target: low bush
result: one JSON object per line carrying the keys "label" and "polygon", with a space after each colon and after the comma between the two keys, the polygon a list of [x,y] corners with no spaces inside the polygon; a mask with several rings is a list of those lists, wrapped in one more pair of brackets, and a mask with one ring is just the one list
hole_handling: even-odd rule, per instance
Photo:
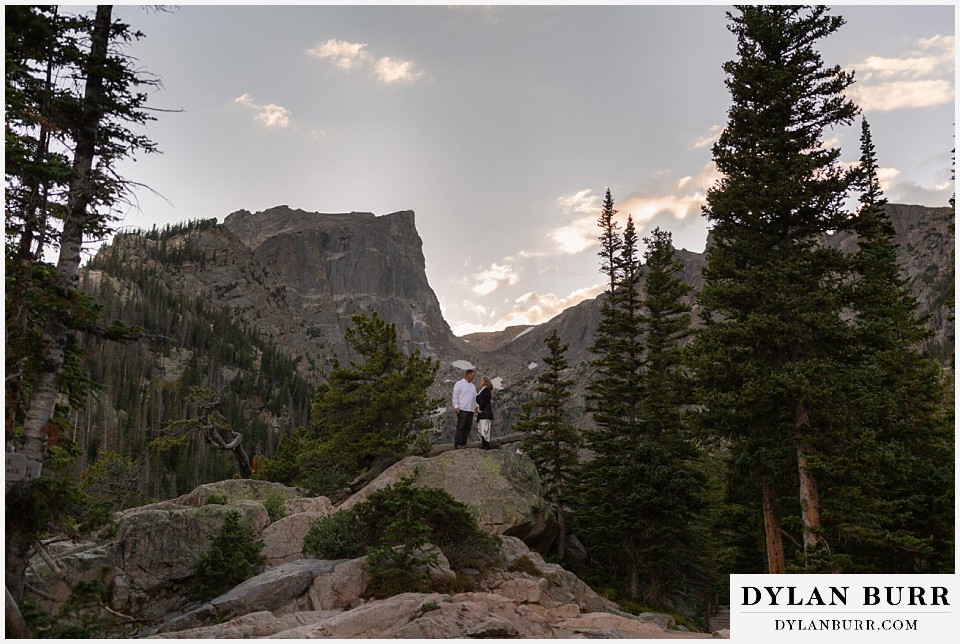
{"label": "low bush", "polygon": [[469,567],[483,570],[495,562],[500,540],[483,532],[478,526],[474,511],[468,505],[456,500],[443,489],[414,487],[416,473],[394,485],[375,492],[364,502],[314,522],[304,540],[304,552],[322,559],[356,558],[367,555],[367,566],[372,578],[370,591],[378,597],[412,590],[429,588],[427,568],[437,562],[424,546],[429,543],[439,548],[455,572]]}
{"label": "low bush", "polygon": [[271,493],[266,496],[263,504],[272,523],[286,517],[286,511],[283,498],[279,494]]}
{"label": "low bush", "polygon": [[252,529],[243,519],[239,511],[228,511],[218,534],[204,553],[194,566],[193,595],[196,599],[207,600],[219,595],[258,573],[265,561],[261,553],[265,543],[254,539]]}

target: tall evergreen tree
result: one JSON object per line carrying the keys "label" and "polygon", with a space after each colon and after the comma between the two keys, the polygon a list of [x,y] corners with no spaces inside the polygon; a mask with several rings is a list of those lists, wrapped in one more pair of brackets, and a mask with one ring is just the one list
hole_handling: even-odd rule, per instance
{"label": "tall evergreen tree", "polygon": [[738,6],[739,15],[728,14],[731,31],[736,35],[738,59],[724,65],[732,101],[727,126],[712,151],[722,178],[708,193],[704,214],[712,225],[713,243],[708,247],[701,301],[707,326],[698,339],[698,360],[705,424],[730,443],[746,474],[756,481],[765,523],[769,572],[785,572],[778,499],[784,494],[801,499],[799,516],[804,550],[816,550],[821,540],[820,499],[816,469],[824,437],[843,430],[842,361],[852,342],[850,327],[843,318],[850,262],[839,252],[820,245],[821,236],[850,226],[842,206],[853,177],[838,162],[840,150],[825,144],[824,133],[830,128],[851,123],[858,109],[843,94],[854,78],[837,67],[825,68],[815,43],[838,30],[844,22],[823,6]]}
{"label": "tall evergreen tree", "polygon": [[[50,481],[36,480],[45,459],[48,434],[62,423],[57,412],[57,398],[66,393],[72,404],[88,383],[76,347],[76,332],[92,332],[111,338],[110,330],[100,328],[97,307],[77,289],[82,243],[108,231],[115,208],[128,194],[129,183],[115,172],[116,163],[137,153],[156,151],[155,143],[135,130],[154,118],[145,110],[145,87],[157,85],[122,53],[122,46],[141,37],[126,24],[112,19],[112,7],[104,4],[93,13],[63,20],[55,10],[32,8],[7,11],[25,31],[18,34],[7,26],[6,43],[13,46],[7,56],[6,99],[7,114],[5,148],[11,152],[6,169],[6,184],[13,198],[5,211],[8,267],[15,261],[7,276],[6,294],[13,316],[6,342],[15,352],[8,358],[7,391],[13,402],[7,409],[7,430],[15,429],[14,445],[27,459],[31,479],[7,490],[7,511],[19,514],[18,522],[6,524],[7,585],[15,599],[21,597],[28,547],[45,520],[41,488]],[[55,267],[41,263],[41,259],[48,247],[60,247]],[[60,230],[52,237],[49,222],[60,218]],[[55,149],[50,142],[54,130],[61,145]],[[56,187],[66,187],[58,196]]]}
{"label": "tall evergreen tree", "polygon": [[[578,529],[593,556],[604,563],[614,579],[621,579],[630,595],[653,606],[669,606],[680,590],[701,579],[699,560],[689,554],[697,551],[696,516],[703,506],[703,476],[696,466],[698,454],[687,433],[681,409],[689,400],[689,387],[685,385],[681,344],[690,334],[690,308],[681,300],[690,290],[681,277],[670,234],[658,229],[646,240],[643,298],[638,289],[640,271],[635,271],[611,298],[617,327],[627,331],[620,339],[616,355],[604,357],[616,363],[626,386],[616,390],[626,412],[611,425],[602,425],[603,415],[595,415],[598,429],[587,433],[586,444],[597,456],[583,464],[579,490]],[[636,245],[632,220],[628,220],[624,233],[621,263],[629,266]]]}
{"label": "tall evergreen tree", "polygon": [[360,314],[352,316],[353,326],[346,331],[346,340],[362,360],[345,366],[335,361],[326,383],[319,387],[313,404],[310,427],[282,439],[275,456],[257,474],[263,478],[303,486],[318,493],[328,494],[340,488],[380,457],[396,457],[405,455],[419,432],[429,427],[428,414],[439,407],[442,401],[428,397],[428,388],[433,382],[440,363],[421,356],[418,350],[407,356],[402,354],[397,344],[395,324],[387,323],[375,313],[370,317]]}
{"label": "tall evergreen tree", "polygon": [[607,278],[609,283],[609,292],[614,291],[618,282],[618,274],[616,267],[622,243],[619,233],[619,224],[614,218],[618,211],[614,209],[614,202],[609,188],[607,188],[598,221],[598,225],[601,230],[599,237],[600,247],[598,254],[601,259],[601,270]]}
{"label": "tall evergreen tree", "polygon": [[[635,384],[634,380],[639,370],[642,353],[640,341],[638,284],[640,279],[636,232],[632,217],[628,216],[627,223],[622,235],[602,216],[599,221],[601,241],[617,251],[610,261],[603,257],[602,268],[606,277],[613,286],[601,296],[601,317],[591,351],[597,356],[593,363],[597,371],[587,388],[587,397],[596,426],[591,440],[595,443],[605,442],[609,439],[616,443],[620,424],[636,417],[635,399],[630,394]],[[609,235],[613,235],[610,240],[602,241]]]}
{"label": "tall evergreen tree", "polygon": [[844,569],[868,572],[927,572],[952,570],[954,505],[953,498],[953,434],[946,408],[947,394],[942,368],[922,348],[931,333],[916,312],[917,308],[897,265],[894,231],[878,179],[876,152],[866,120],[862,121],[861,159],[858,171],[859,209],[852,221],[857,237],[857,249],[852,258],[856,272],[851,293],[851,308],[855,313],[856,346],[850,357],[848,384],[853,402],[847,432],[838,437],[848,443],[830,451],[841,458],[826,458],[822,466],[831,473],[830,486],[847,492],[826,498],[824,529]]}
{"label": "tall evergreen tree", "polygon": [[555,329],[544,341],[550,353],[542,359],[546,367],[537,378],[536,397],[523,405],[521,416],[514,429],[521,432],[530,432],[524,443],[524,450],[536,464],[548,496],[556,506],[559,531],[558,542],[558,555],[562,560],[566,554],[567,527],[564,507],[570,495],[571,482],[575,479],[580,442],[579,432],[571,424],[569,418],[569,406],[573,381],[566,374],[569,367],[565,354],[569,347],[568,343],[562,343]]}

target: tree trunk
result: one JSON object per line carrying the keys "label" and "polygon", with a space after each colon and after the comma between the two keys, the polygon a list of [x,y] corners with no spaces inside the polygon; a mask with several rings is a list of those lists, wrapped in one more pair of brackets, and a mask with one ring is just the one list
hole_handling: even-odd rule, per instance
{"label": "tree trunk", "polygon": [[[62,297],[67,298],[76,291],[84,229],[88,219],[88,209],[92,196],[91,172],[96,149],[97,134],[102,117],[103,69],[108,52],[112,6],[98,6],[91,38],[91,53],[87,70],[85,92],[83,100],[84,121],[76,133],[72,183],[69,191],[60,242],[60,251],[56,274],[56,285]],[[22,452],[32,468],[37,467],[43,462],[46,438],[42,429],[52,418],[59,393],[59,376],[62,370],[68,331],[67,310],[64,306],[63,315],[52,315],[48,321],[42,338],[41,355],[44,367],[35,384],[24,422]],[[7,583],[15,599],[21,599],[30,543],[35,538],[25,526],[8,526],[6,551]],[[28,472],[28,478],[35,478],[36,470]]]}
{"label": "tree trunk", "polygon": [[[96,150],[97,135],[102,117],[101,96],[103,92],[103,63],[107,57],[111,23],[112,6],[100,4],[97,8],[94,26],[91,36],[91,50],[83,102],[84,120],[77,132],[72,178],[60,242],[60,251],[56,272],[56,286],[62,291],[61,296],[68,297],[77,287],[84,228],[88,221],[88,208],[92,198],[92,186],[91,173]],[[52,315],[43,334],[42,353],[45,369],[37,380],[24,423],[24,443],[22,451],[29,461],[42,463],[45,439],[41,429],[52,418],[56,399],[59,393],[59,375],[63,367],[68,328],[65,319]]]}
{"label": "tree trunk", "polygon": [[803,530],[803,542],[805,551],[813,549],[819,545],[821,528],[819,507],[820,503],[817,482],[809,467],[808,459],[812,451],[804,437],[805,432],[809,431],[809,416],[805,406],[801,403],[796,412],[795,427],[798,436],[797,449],[797,458],[799,477],[799,491]]}
{"label": "tree trunk", "polygon": [[780,521],[772,484],[768,476],[763,476],[761,480],[762,496],[762,501],[768,569],[768,574],[782,574],[786,573],[782,534]]}
{"label": "tree trunk", "polygon": [[639,567],[635,561],[634,550],[632,543],[629,539],[625,545],[625,551],[629,562],[628,579],[628,587],[631,598],[636,600],[641,598],[640,585],[640,578]]}
{"label": "tree trunk", "polygon": [[242,479],[249,479],[253,478],[252,463],[241,442],[239,442],[232,450],[234,454],[240,471],[240,475]]}
{"label": "tree trunk", "polygon": [[566,525],[563,501],[562,484],[562,479],[559,464],[555,469],[554,475],[556,478],[556,498],[557,512],[558,534],[558,546],[557,550],[559,559],[563,561],[565,557],[566,539]]}
{"label": "tree trunk", "polygon": [[5,638],[16,639],[26,639],[31,637],[30,631],[22,615],[16,602],[12,596],[9,590],[5,588]]}
{"label": "tree trunk", "polygon": [[[491,448],[498,448],[504,445],[525,440],[530,435],[526,432],[519,432],[509,434],[499,438],[491,438],[489,441]],[[447,452],[455,450],[453,444],[443,444],[435,445],[423,456],[430,457],[434,457]],[[471,448],[480,447],[480,442],[469,442],[466,447]]]}
{"label": "tree trunk", "polygon": [[[31,532],[27,525],[18,521],[12,521],[8,518],[5,528],[5,584],[7,590],[17,602],[22,601],[24,592],[25,574],[28,565],[31,543],[35,537]],[[20,488],[27,484],[20,482],[15,485],[14,494],[24,492]],[[8,504],[10,499],[8,494]]]}

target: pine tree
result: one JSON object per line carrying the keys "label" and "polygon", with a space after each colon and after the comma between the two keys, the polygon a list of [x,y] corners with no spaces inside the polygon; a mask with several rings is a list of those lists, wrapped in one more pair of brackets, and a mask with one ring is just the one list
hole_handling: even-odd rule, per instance
{"label": "pine tree", "polygon": [[744,7],[730,28],[738,37],[739,62],[725,65],[733,101],[729,124],[713,151],[724,178],[708,195],[707,216],[714,224],[714,243],[709,250],[702,301],[708,316],[718,314],[714,324],[709,323],[701,346],[710,348],[703,372],[715,427],[722,427],[754,464],[753,469],[760,482],[767,523],[771,571],[782,571],[779,517],[775,516],[775,484],[790,476],[784,470],[792,462],[799,478],[805,547],[816,547],[819,531],[817,482],[810,463],[815,457],[816,437],[823,431],[831,394],[836,386],[836,347],[845,341],[845,327],[840,320],[841,297],[836,286],[844,270],[842,257],[818,245],[819,235],[843,227],[843,214],[839,207],[849,179],[835,163],[840,151],[820,146],[823,128],[850,121],[856,109],[840,95],[852,79],[838,69],[823,70],[812,42],[838,29],[843,20],[826,16],[824,8]]}
{"label": "pine tree", "polygon": [[619,234],[619,225],[614,218],[618,211],[614,209],[614,203],[609,187],[607,189],[598,222],[601,232],[599,236],[600,250],[598,254],[601,258],[601,271],[607,276],[609,283],[608,292],[613,292],[619,280],[619,276],[616,267],[621,248],[622,241]]}
{"label": "pine tree", "polygon": [[565,374],[570,368],[565,356],[569,343],[562,344],[556,330],[544,340],[550,353],[542,359],[547,368],[537,376],[536,397],[523,405],[520,419],[514,427],[515,431],[530,433],[524,444],[524,450],[536,464],[545,488],[545,495],[552,500],[556,508],[559,531],[558,540],[558,555],[562,560],[566,554],[567,527],[564,508],[570,494],[571,481],[575,478],[580,442],[579,432],[570,423],[569,414],[572,380]]}
{"label": "pine tree", "polygon": [[[77,288],[82,242],[106,232],[113,220],[113,208],[127,196],[129,184],[115,172],[116,163],[137,153],[156,151],[155,143],[135,130],[154,118],[145,110],[146,94],[141,90],[158,82],[145,76],[120,50],[122,45],[141,37],[122,22],[112,20],[112,6],[98,6],[93,16],[82,15],[64,21],[55,10],[33,8],[9,12],[30,35],[21,39],[7,26],[6,39],[12,53],[5,85],[8,119],[5,149],[11,152],[6,171],[8,192],[14,197],[5,211],[8,267],[16,260],[6,284],[6,297],[13,317],[6,343],[15,350],[7,360],[7,390],[12,402],[7,408],[7,431],[19,427],[16,446],[28,461],[31,479],[8,490],[8,508],[29,508],[36,478],[47,455],[45,434],[64,423],[57,409],[57,398],[66,393],[71,404],[78,404],[92,384],[84,372],[75,337],[78,332],[96,333],[110,339],[112,330],[100,328],[98,307]],[[36,529],[43,529],[31,517],[7,528],[7,585],[16,600],[21,597],[27,552]],[[51,245],[60,249],[55,267],[40,260]],[[49,133],[55,129],[64,149],[54,151]],[[52,239],[48,222],[60,218],[60,229]],[[31,36],[39,36],[38,47],[32,47]],[[50,82],[55,77],[74,82]]]}
{"label": "pine tree", "polygon": [[[822,544],[820,478],[828,474],[821,467],[826,438],[844,433],[849,401],[844,364],[855,338],[844,317],[851,266],[847,256],[820,243],[825,234],[850,228],[842,205],[854,176],[838,163],[840,150],[823,144],[826,129],[851,123],[858,109],[843,94],[854,79],[838,67],[825,68],[814,43],[841,28],[844,19],[828,15],[828,7],[739,6],[740,16],[729,15],[731,31],[737,36],[739,60],[724,65],[733,102],[727,126],[712,152],[723,178],[708,193],[704,212],[714,228],[700,298],[706,325],[696,344],[705,425],[730,444],[741,475],[755,481],[764,519],[769,573],[786,572],[781,530],[795,528],[801,533],[804,552],[811,556]],[[778,504],[784,495],[795,498],[800,497],[800,524],[782,524]]]}
{"label": "pine tree", "polygon": [[830,486],[846,493],[832,495],[825,500],[825,533],[832,539],[834,552],[847,571],[880,572],[952,571],[953,521],[953,433],[946,410],[947,392],[941,367],[921,348],[931,333],[916,312],[917,308],[897,265],[893,226],[888,216],[877,174],[876,152],[866,120],[862,122],[861,159],[858,171],[859,209],[852,221],[858,247],[852,258],[856,272],[851,293],[851,309],[855,311],[856,348],[850,359],[848,382],[852,402],[847,431],[838,438],[847,442],[830,450],[841,458],[826,459]]}
{"label": "pine tree", "polygon": [[[603,424],[603,414],[595,414],[598,428],[587,433],[586,444],[597,456],[582,465],[577,516],[578,530],[592,555],[604,563],[612,577],[623,581],[631,596],[653,606],[668,606],[683,588],[702,576],[700,562],[689,554],[697,551],[696,518],[704,504],[701,492],[705,481],[696,466],[698,454],[688,435],[681,410],[690,398],[684,377],[681,345],[690,332],[690,307],[681,300],[690,290],[679,275],[682,266],[676,258],[669,233],[657,229],[647,241],[643,279],[645,295],[641,298],[638,288],[641,271],[626,272],[618,290],[611,297],[616,328],[626,331],[618,339],[617,353],[600,358],[612,362],[627,386],[615,390],[626,413],[610,424]],[[628,219],[623,238],[620,266],[630,266],[636,242],[632,220]],[[603,372],[596,377],[602,382]]]}
{"label": "pine tree", "polygon": [[281,440],[275,458],[268,461],[258,474],[263,478],[306,487],[318,493],[331,493],[362,472],[377,458],[404,456],[419,432],[429,427],[428,413],[439,407],[442,401],[429,398],[427,390],[435,378],[440,363],[421,356],[418,350],[404,357],[397,344],[395,325],[388,323],[375,313],[370,317],[360,314],[352,316],[354,326],[347,330],[346,339],[352,348],[363,360],[345,366],[336,361],[325,384],[319,387],[313,404],[310,427]]}
{"label": "pine tree", "polygon": [[592,434],[591,442],[598,444],[613,441],[610,449],[614,449],[621,424],[637,417],[635,398],[630,394],[635,385],[634,380],[639,371],[642,352],[639,323],[639,262],[637,254],[637,238],[632,217],[628,216],[627,223],[622,236],[600,217],[601,240],[612,233],[614,239],[603,242],[618,252],[609,262],[604,260],[602,267],[607,278],[613,286],[601,296],[601,316],[594,343],[590,350],[598,357],[592,362],[597,371],[587,387],[587,398],[596,427]]}

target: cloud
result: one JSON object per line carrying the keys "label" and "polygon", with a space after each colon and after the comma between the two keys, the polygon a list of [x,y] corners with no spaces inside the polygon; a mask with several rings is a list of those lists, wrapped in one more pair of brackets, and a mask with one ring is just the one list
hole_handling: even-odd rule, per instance
{"label": "cloud", "polygon": [[955,36],[939,35],[916,41],[916,48],[901,58],[874,56],[852,66],[856,73],[857,82],[848,91],[848,97],[866,111],[890,111],[902,109],[931,107],[951,103],[954,99]]}
{"label": "cloud", "polygon": [[464,300],[461,304],[462,308],[467,311],[481,316],[487,316],[490,312],[486,307],[480,304],[476,304],[469,301]]}
{"label": "cloud", "polygon": [[[493,263],[489,268],[482,271],[477,275],[472,278],[474,283],[472,290],[479,295],[488,295],[504,284],[511,285],[515,284],[519,279],[519,273],[510,265]],[[468,284],[471,278],[467,278]]]}
{"label": "cloud", "polygon": [[[621,224],[625,223],[628,214],[632,216],[639,232],[643,232],[643,226],[661,214],[667,214],[678,222],[700,214],[707,190],[721,177],[714,163],[709,161],[699,175],[685,176],[671,183],[669,173],[660,173],[654,184],[637,190],[614,205],[618,212],[616,218]],[[566,214],[589,212],[587,216],[580,217],[547,233],[548,237],[554,241],[559,252],[565,254],[576,254],[589,250],[598,244],[597,220],[600,209],[600,198],[587,190],[556,199]]]}
{"label": "cloud", "polygon": [[596,242],[596,223],[601,207],[601,197],[593,193],[591,189],[585,189],[572,194],[557,197],[555,201],[563,213],[568,215],[587,214],[577,218],[568,224],[548,233],[548,237],[553,240],[561,253],[566,254],[577,254],[593,246]]}
{"label": "cloud", "polygon": [[897,179],[901,173],[900,170],[893,168],[881,167],[877,169],[877,178],[880,184],[881,190],[886,194]]}
{"label": "cloud", "polygon": [[345,70],[356,69],[372,62],[372,56],[364,50],[367,45],[363,43],[352,43],[335,39],[330,39],[323,44],[307,51],[309,55],[322,59],[331,59],[336,66]]}
{"label": "cloud", "polygon": [[580,213],[591,212],[589,213],[599,212],[601,205],[601,196],[593,194],[592,189],[585,189],[571,195],[562,196],[557,198],[556,202],[561,208],[565,214]]}
{"label": "cloud", "polygon": [[495,322],[495,328],[501,329],[514,325],[539,324],[549,320],[568,308],[586,300],[595,298],[603,292],[604,287],[598,284],[590,287],[579,289],[562,298],[552,293],[540,294],[533,292],[528,292],[517,298],[511,311]]}
{"label": "cloud", "polygon": [[415,62],[389,56],[376,57],[367,50],[367,43],[353,43],[330,38],[325,43],[308,50],[307,54],[320,59],[329,60],[340,69],[347,71],[352,71],[366,68],[370,70],[374,77],[385,84],[402,83],[413,83],[422,77],[424,73],[416,69]]}
{"label": "cloud", "polygon": [[412,83],[419,79],[423,75],[423,71],[415,71],[415,65],[410,61],[396,59],[389,57],[382,57],[374,64],[374,72],[378,79],[385,83],[393,83],[397,82]]}
{"label": "cloud", "polygon": [[954,96],[954,89],[951,83],[945,80],[920,80],[916,81],[902,81],[888,82],[871,86],[853,87],[848,92],[849,97],[865,111],[891,111],[900,109],[933,107],[951,102]]}
{"label": "cloud", "polygon": [[494,25],[499,23],[498,12],[499,7],[496,5],[451,5],[447,8],[453,11],[464,12],[477,12],[489,22],[489,23]]}
{"label": "cloud", "polygon": [[693,145],[693,149],[701,149],[710,147],[717,142],[724,129],[724,125],[713,125],[706,136],[696,140]]}
{"label": "cloud", "polygon": [[234,102],[250,109],[256,112],[254,118],[268,128],[286,128],[290,122],[290,112],[285,108],[275,104],[259,104],[253,101],[249,93],[245,93],[234,99]]}

